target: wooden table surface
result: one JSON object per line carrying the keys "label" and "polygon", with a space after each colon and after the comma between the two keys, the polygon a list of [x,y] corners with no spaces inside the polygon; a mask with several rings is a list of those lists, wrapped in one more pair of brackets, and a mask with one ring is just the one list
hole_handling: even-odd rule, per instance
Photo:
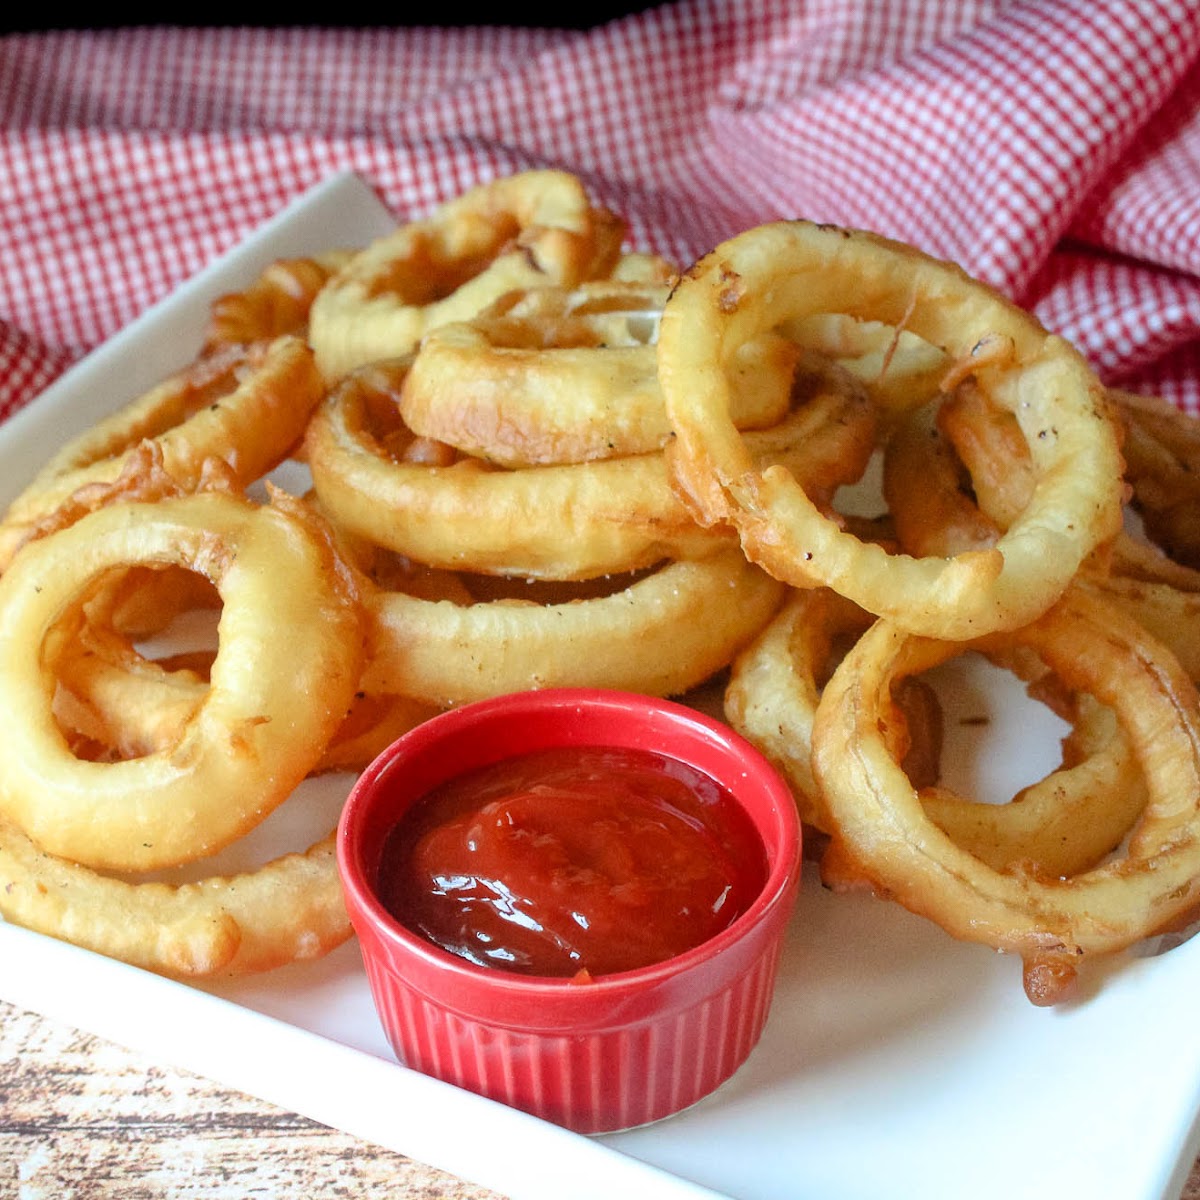
{"label": "wooden table surface", "polygon": [[[340,1200],[376,1200],[414,1197],[426,1200],[504,1200],[495,1193],[193,1075],[147,1059],[108,1042],[0,1001],[0,1200]],[[1200,1160],[1183,1189],[1182,1200],[1200,1200]]]}
{"label": "wooden table surface", "polygon": [[193,1075],[144,1058],[112,1044],[0,1001],[0,1199],[11,1200],[374,1200],[416,1197],[432,1200],[500,1200],[497,1194]]}

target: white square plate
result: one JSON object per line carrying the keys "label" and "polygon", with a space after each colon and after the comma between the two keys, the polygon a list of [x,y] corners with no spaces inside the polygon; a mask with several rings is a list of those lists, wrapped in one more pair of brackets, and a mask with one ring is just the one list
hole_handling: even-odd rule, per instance
{"label": "white square plate", "polygon": [[[398,1066],[378,1026],[354,943],[321,961],[246,980],[199,987],[176,983],[0,922],[0,997],[485,1185],[512,1198],[735,1197],[739,1200],[905,1200],[998,1200],[1076,1197],[1152,1200],[1178,1195],[1198,1147],[1193,1121],[1200,1108],[1200,942],[1192,940],[1166,954],[1123,958],[1097,992],[1081,1003],[1047,1011],[1030,1006],[1021,989],[1019,962],[959,942],[891,904],[823,893],[808,873],[767,1030],[747,1065],[714,1095],[682,1114],[642,1129],[596,1138],[581,1137]],[[57,444],[192,358],[212,299],[247,285],[273,259],[364,243],[394,227],[389,214],[361,179],[341,174],[305,195],[255,235],[79,364],[0,429],[0,503],[10,498]],[[1033,715],[1018,688],[991,687],[972,693],[973,715],[988,715],[987,736],[972,760],[978,786],[1002,798],[1056,764],[1057,730]],[[318,834],[345,794],[343,779],[306,787],[295,816],[267,822],[260,842],[292,846],[297,829]]]}

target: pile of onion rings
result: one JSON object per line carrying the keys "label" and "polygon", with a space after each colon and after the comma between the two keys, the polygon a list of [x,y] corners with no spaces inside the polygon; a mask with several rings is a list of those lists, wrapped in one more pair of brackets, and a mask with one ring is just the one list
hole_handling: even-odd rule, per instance
{"label": "pile of onion rings", "polygon": [[[873,234],[789,220],[734,235],[686,270],[625,245],[626,223],[566,171],[532,170],[482,184],[368,246],[269,263],[246,290],[217,298],[190,362],[49,457],[0,518],[0,692],[9,698],[8,764],[0,783],[0,916],[155,971],[184,978],[262,971],[327,952],[351,936],[336,876],[329,819],[285,854],[237,855],[323,776],[356,773],[398,735],[443,709],[500,693],[565,684],[688,698],[701,688],[788,779],[830,889],[864,889],[1021,961],[1026,995],[1041,1006],[1075,996],[1091,965],[1191,918],[1200,900],[1200,641],[1189,634],[1200,599],[1200,524],[1194,511],[1200,440],[1192,421],[1155,399],[1106,391],[1075,349],[959,268]],[[1067,726],[1059,767],[1000,805],[957,793],[940,778],[946,712],[935,682],[939,664],[972,655],[1010,673]]]}
{"label": "pile of onion rings", "polygon": [[[732,533],[700,528],[670,486],[663,445],[670,435],[657,385],[653,340],[673,267],[653,255],[623,252],[624,221],[590,201],[579,180],[562,172],[533,171],[485,184],[367,248],[271,262],[245,290],[216,298],[194,356],[174,374],[53,452],[0,519],[1,684],[15,708],[12,766],[0,781],[0,911],[5,918],[165,974],[190,978],[258,971],[323,954],[350,936],[331,850],[333,810],[285,855],[264,827],[311,826],[325,801],[305,800],[318,776],[355,774],[401,733],[445,708],[501,692],[555,685],[605,686],[665,695],[683,694],[720,672],[774,614],[786,587],[744,557]],[[824,495],[854,477],[870,439],[870,408],[849,375],[827,386],[792,387],[797,353],[784,338],[766,338],[745,355],[745,423],[761,457],[786,462]],[[445,369],[438,331],[470,331],[494,340],[501,318],[539,348],[509,372],[511,403],[537,389],[557,407],[558,432],[546,437],[536,413],[524,429],[543,445],[526,459],[407,426],[403,407]],[[633,333],[632,390],[604,375],[621,351],[611,329],[622,321]],[[479,350],[450,373],[480,379],[495,368],[495,351]],[[581,380],[600,411],[563,404]],[[568,446],[589,443],[601,452],[567,453]]]}
{"label": "pile of onion rings", "polygon": [[[766,752],[788,779],[820,852],[822,877],[832,889],[864,888],[928,917],[954,936],[1018,955],[1029,1000],[1044,1006],[1076,996],[1090,963],[1193,919],[1199,897],[1190,853],[1200,829],[1194,771],[1200,712],[1194,681],[1200,666],[1190,622],[1197,576],[1182,543],[1190,521],[1192,422],[1160,402],[1104,391],[1072,348],[953,267],[871,235],[792,222],[751,230],[713,251],[687,273],[665,306],[659,340],[660,382],[678,435],[670,451],[675,484],[701,523],[735,525],[746,555],[792,586],[781,612],[733,665],[724,703],[727,719]],[[726,413],[730,356],[741,340],[788,328],[801,343],[841,358],[878,338],[880,326],[892,332],[877,369],[879,509],[866,529],[828,506],[781,466],[757,470]],[[981,656],[1011,673],[1069,726],[1059,768],[1000,805],[957,794],[938,778],[943,714],[923,677],[930,668],[961,656]],[[860,339],[847,337],[850,318],[864,326]],[[900,370],[888,383],[889,355]]]}

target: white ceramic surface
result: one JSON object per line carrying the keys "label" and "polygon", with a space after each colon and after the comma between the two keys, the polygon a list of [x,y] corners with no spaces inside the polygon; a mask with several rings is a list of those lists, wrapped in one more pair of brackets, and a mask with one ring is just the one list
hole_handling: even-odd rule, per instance
{"label": "white ceramic surface", "polygon": [[[319,962],[240,982],[196,987],[174,983],[0,922],[0,996],[481,1183],[516,1199],[727,1196],[743,1200],[998,1200],[1076,1197],[1153,1200],[1177,1195],[1198,1146],[1193,1120],[1200,1107],[1200,942],[1190,941],[1166,954],[1126,958],[1085,1002],[1052,1010],[1034,1009],[1023,996],[1018,962],[950,939],[930,925],[882,901],[825,894],[808,872],[767,1031],[747,1065],[718,1092],[683,1114],[640,1130],[599,1138],[581,1137],[419,1075],[394,1063],[373,1012],[354,944]],[[246,284],[273,258],[364,242],[392,227],[390,216],[362,180],[341,175],[314,189],[253,237],[84,361],[0,429],[0,502],[13,494],[55,444],[192,357],[211,298]],[[970,714],[990,716],[982,744],[957,750],[951,767],[965,783],[999,799],[1054,766],[1060,728],[1013,687],[966,670],[946,676]],[[331,824],[349,780],[338,778],[307,784],[236,853],[242,860],[319,835]]]}

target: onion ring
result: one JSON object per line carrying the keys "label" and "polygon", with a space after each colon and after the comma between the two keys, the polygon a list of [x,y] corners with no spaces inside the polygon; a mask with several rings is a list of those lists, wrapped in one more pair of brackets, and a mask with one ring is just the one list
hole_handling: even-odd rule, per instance
{"label": "onion ring", "polygon": [[1113,542],[1108,554],[1107,567],[1112,576],[1133,581],[1164,584],[1177,591],[1190,594],[1200,593],[1200,571],[1173,561],[1158,547],[1122,531]]}
{"label": "onion ring", "polygon": [[[331,520],[348,532],[430,566],[537,578],[578,579],[642,569],[662,560],[700,557],[733,539],[729,530],[700,528],[669,485],[666,462],[661,453],[574,464],[503,470],[466,456],[446,467],[401,461],[390,450],[412,436],[400,423],[394,407],[408,368],[407,359],[364,367],[336,386],[311,419],[304,449],[320,504]],[[797,407],[788,419],[771,429],[747,435],[750,446],[766,460],[785,461],[821,496],[862,471],[873,443],[871,407],[858,391],[827,388]]]}
{"label": "onion ring", "polygon": [[[106,760],[137,758],[157,752],[179,740],[209,694],[211,652],[166,661],[145,659],[128,642],[106,629],[89,626],[74,634],[59,653],[47,657],[57,681],[53,714],[79,755],[81,745],[91,748],[87,757]],[[440,710],[404,695],[378,695],[359,690],[310,774],[362,770],[391,742]]]}
{"label": "onion ring", "polygon": [[[1061,596],[1086,556],[1118,531],[1121,519],[1121,464],[1116,433],[1099,383],[1080,355],[1064,340],[1045,333],[1033,318],[953,266],[871,234],[794,221],[760,226],[722,244],[685,273],[664,307],[658,346],[660,382],[676,438],[666,451],[678,486],[702,523],[733,522],[748,556],[776,576],[798,587],[828,586],[912,631],[958,639],[1026,624]],[[730,384],[726,366],[734,347],[781,324],[827,310],[907,328],[976,371],[991,395],[1016,414],[1031,446],[1038,484],[1025,511],[1010,525],[994,549],[920,559],[865,545],[826,516],[785,469],[757,469],[728,416]],[[1003,342],[1008,351],[1000,358],[971,352],[987,340]]]}
{"label": "onion ring", "polygon": [[352,256],[352,251],[331,251],[314,257],[282,259],[271,262],[247,290],[224,294],[213,302],[201,346],[201,358],[229,345],[246,346],[285,335],[306,336],[309,313],[315,297],[333,274],[347,264]]}
{"label": "onion ring", "polygon": [[785,331],[799,343],[832,360],[861,379],[868,388],[873,401],[889,414],[901,414],[939,395],[942,380],[952,364],[946,354],[906,329],[891,327],[880,322],[859,320],[842,313],[821,313],[787,326]]}
{"label": "onion ring", "polygon": [[[970,491],[1001,527],[1024,505],[1033,485],[1028,450],[1012,416],[992,403],[979,389],[963,387],[939,408],[938,425],[967,472]],[[1176,561],[1162,546],[1155,544],[1153,523],[1147,526],[1143,516],[1143,528],[1150,541],[1123,529],[1105,550],[1100,562],[1086,564],[1090,578],[1109,574],[1115,595],[1123,592],[1126,605],[1133,593],[1150,594],[1117,581],[1125,580],[1167,585],[1168,590],[1150,604],[1161,611],[1176,604],[1169,592],[1200,593],[1200,570],[1184,561]],[[1186,454],[1188,437],[1196,438],[1195,420],[1175,410],[1163,413],[1165,402],[1110,390],[1108,394],[1122,422],[1128,477],[1147,470],[1144,445],[1137,436],[1131,414],[1151,414],[1175,428],[1174,444],[1183,446],[1172,467],[1155,460],[1158,478],[1185,479],[1192,468]],[[1131,508],[1144,514],[1134,490]]]}
{"label": "onion ring", "polygon": [[636,283],[642,285],[671,285],[678,276],[678,268],[675,264],[659,255],[650,252],[626,251],[620,255],[607,277],[613,281],[621,283]]}
{"label": "onion ring", "polygon": [[1191,679],[1200,683],[1200,594],[1194,591],[1185,591],[1166,583],[1141,580],[1114,574],[1099,578],[1081,580],[1080,586],[1090,587],[1142,625],[1155,637],[1170,649]]}
{"label": "onion ring", "polygon": [[[982,511],[975,498],[972,480],[954,445],[944,436],[937,419],[946,407],[917,409],[898,423],[886,445],[883,458],[883,492],[899,543],[906,552],[918,556],[953,556],[967,550],[984,550],[994,547],[1001,537],[1001,527]],[[1021,470],[1019,460],[1013,471]]]}
{"label": "onion ring", "polygon": [[[404,385],[399,406],[405,423],[417,434],[451,444],[462,451],[508,467],[550,463],[573,463],[661,450],[671,434],[658,382],[654,338],[668,288],[606,280],[583,283],[575,288],[540,288],[506,294],[470,321],[443,325],[425,335]],[[776,336],[739,347],[731,416],[738,428],[765,428],[787,414],[798,351],[794,344]]]}
{"label": "onion ring", "polygon": [[311,351],[301,338],[285,336],[269,343],[257,343],[250,347],[233,346],[195,362],[61,447],[10,505],[0,525],[0,568],[5,567],[19,546],[38,533],[38,524],[83,489],[114,483],[129,466],[135,450],[147,441],[156,443],[164,469],[183,490],[194,490],[215,461],[225,462],[232,484],[245,488],[277,466],[302,438],[309,416],[325,392]]}
{"label": "onion ring", "polygon": [[[208,492],[149,503],[124,503],[98,509],[63,530],[24,547],[0,580],[0,689],[8,689],[10,739],[22,750],[11,756],[0,782],[0,809],[46,851],[87,865],[118,870],[143,870],[178,864],[213,853],[259,823],[309,773],[350,705],[362,665],[363,626],[356,592],[322,525],[278,492],[269,506],[257,507],[226,493]],[[52,714],[53,697],[42,655],[50,631],[85,593],[89,582],[114,568],[151,562],[174,563],[207,575],[224,602],[209,695],[177,742],[153,754],[126,762],[94,763],[73,756]]]}
{"label": "onion ring", "polygon": [[[986,804],[955,795],[933,783],[917,785],[926,814],[959,845],[998,871],[1035,869],[1042,874],[1069,874],[1093,866],[1120,843],[1144,805],[1145,795],[1131,748],[1108,710],[1081,696],[1065,715],[1073,728],[1064,743],[1064,765],[1002,805]],[[805,824],[826,834],[835,829],[812,768],[812,730],[824,682],[835,665],[838,639],[858,638],[873,619],[851,602],[826,588],[793,592],[776,616],[733,662],[724,698],[725,718],[772,761],[788,781]],[[939,746],[922,737],[914,743],[892,709],[885,710],[884,736],[908,777],[914,779],[913,755],[936,759]]]}
{"label": "onion ring", "polygon": [[1146,535],[1172,559],[1193,570],[1200,568],[1200,437],[1200,422],[1158,397],[1142,396],[1120,390],[1111,390],[1110,395],[1125,429],[1126,476],[1132,487],[1132,507],[1139,513]]}
{"label": "onion ring", "polygon": [[131,638],[143,639],[159,632],[181,613],[216,608],[220,605],[220,596],[205,577],[184,568],[155,566],[128,569],[99,584],[87,604],[87,620],[99,623]]}
{"label": "onion ring", "polygon": [[928,817],[956,843],[999,872],[1046,877],[1068,877],[1093,868],[1118,848],[1145,807],[1146,795],[1136,757],[1112,710],[1081,694],[1076,696],[1070,732],[1064,743],[1064,764],[1001,804],[984,803],[935,786],[919,788],[922,805]]}
{"label": "onion ring", "polygon": [[102,627],[82,624],[80,610],[75,611],[76,620],[56,629],[47,644],[46,661],[55,681],[52,712],[73,746],[81,737],[97,749],[85,757],[110,759],[135,759],[158,751],[179,739],[208,696],[211,660],[199,671],[195,665],[165,664],[144,658],[123,638]]}
{"label": "onion ring", "polygon": [[448,707],[507,692],[558,686],[606,687],[666,696],[683,694],[716,673],[769,619],[782,598],[783,586],[746,561],[735,545],[697,560],[670,562],[612,593],[565,603],[547,604],[501,600],[464,606],[447,600],[431,601],[399,592],[365,591],[365,605],[372,621],[363,687],[376,692],[402,692],[434,706]]}
{"label": "onion ring", "polygon": [[1122,855],[1064,880],[997,872],[957,845],[933,823],[879,734],[880,711],[894,682],[963,652],[968,643],[938,641],[908,634],[889,621],[878,621],[851,649],[828,682],[813,726],[813,768],[835,826],[832,845],[885,893],[913,911],[928,916],[954,936],[1021,955],[1027,995],[1035,1004],[1055,1003],[1069,995],[1081,961],[1124,949],[1188,914],[1200,900],[1200,697],[1168,651],[1131,620],[1080,589],[1071,589],[1051,610],[1027,627],[990,640],[992,644],[1032,647],[1068,688],[1089,693],[1114,710],[1132,742],[1145,779],[1147,802]]}
{"label": "onion ring", "polygon": [[[964,484],[996,530],[1002,528],[1024,507],[1034,484],[1027,445],[1013,416],[990,401],[978,387],[961,386],[938,408],[937,427],[966,472]],[[1187,593],[1200,592],[1200,570],[1170,557],[1163,548],[1124,529],[1104,548],[1099,560],[1085,565],[1090,578],[1102,574],[1159,584]],[[1110,390],[1108,394],[1123,425],[1125,453],[1131,464],[1138,461],[1137,436],[1130,436],[1129,413],[1151,405],[1156,412],[1162,402]],[[1193,420],[1175,411],[1175,418],[1180,424]],[[1126,472],[1127,478],[1136,468],[1130,466]],[[1144,530],[1153,539],[1152,527]],[[1138,508],[1136,494],[1132,508]]]}
{"label": "onion ring", "polygon": [[228,876],[212,876],[193,883],[132,882],[110,877],[75,862],[46,853],[12,823],[0,817],[0,914],[14,923],[161,974],[188,979],[266,971],[296,961],[320,957],[349,939],[353,932],[345,912],[337,869],[333,831],[302,853],[287,854],[254,871]]}
{"label": "onion ring", "polygon": [[824,681],[833,660],[835,645],[840,638],[858,638],[872,622],[872,616],[831,589],[816,588],[792,592],[776,615],[732,663],[723,701],[724,716],[731,726],[759,748],[789,782],[804,825],[828,833],[833,827],[811,768],[811,731]]}
{"label": "onion ring", "polygon": [[[1005,520],[1022,507],[1032,482],[1027,448],[1012,415],[990,403],[976,388],[961,388],[937,410],[935,421],[928,411],[911,414],[888,441],[884,463],[884,489],[901,544],[912,553],[947,555],[996,543]],[[1103,557],[1082,567],[1078,583],[1102,593],[1109,601],[1139,621],[1174,653],[1192,680],[1200,680],[1200,639],[1195,634],[1200,613],[1200,572],[1170,559],[1159,549],[1121,531]],[[992,520],[980,510],[986,505],[1000,520]]]}
{"label": "onion ring", "polygon": [[331,383],[364,363],[407,355],[429,330],[447,322],[467,319],[501,295],[514,289],[551,284],[573,286],[585,279],[605,276],[618,259],[626,224],[609,211],[592,206],[578,177],[560,170],[531,170],[482,184],[441,205],[428,219],[409,222],[359,252],[318,294],[309,313],[309,338],[322,373]]}

